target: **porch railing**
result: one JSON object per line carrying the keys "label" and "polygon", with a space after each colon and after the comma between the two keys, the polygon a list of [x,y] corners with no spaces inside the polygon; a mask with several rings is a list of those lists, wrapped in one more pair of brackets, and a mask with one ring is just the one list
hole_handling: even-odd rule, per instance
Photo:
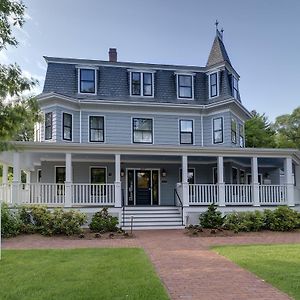
{"label": "porch railing", "polygon": [[10,204],[12,203],[12,185],[10,184],[1,184],[0,187],[0,202],[4,202]]}
{"label": "porch railing", "polygon": [[212,184],[189,184],[189,204],[192,205],[208,205],[214,203],[214,204],[218,204],[218,185]]}
{"label": "porch railing", "polygon": [[251,205],[253,201],[252,200],[252,186],[247,184],[226,184],[225,187],[225,204],[228,205]]}
{"label": "porch railing", "polygon": [[287,187],[284,185],[260,185],[259,188],[259,194],[260,204],[287,204]]}
{"label": "porch railing", "polygon": [[115,199],[114,184],[72,184],[72,204],[77,205],[104,205],[108,206],[110,205],[114,205]]}

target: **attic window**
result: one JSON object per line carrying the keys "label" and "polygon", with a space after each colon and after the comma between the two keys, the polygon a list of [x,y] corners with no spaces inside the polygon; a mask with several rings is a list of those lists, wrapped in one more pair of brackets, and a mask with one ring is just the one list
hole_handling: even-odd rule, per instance
{"label": "attic window", "polygon": [[233,97],[236,99],[238,99],[238,93],[239,95],[238,86],[238,81],[236,77],[234,76],[232,76],[232,87]]}
{"label": "attic window", "polygon": [[216,72],[209,75],[209,96],[210,98],[217,97],[218,95],[218,73]]}
{"label": "attic window", "polygon": [[194,95],[193,94],[194,90],[193,81],[193,77],[194,76],[190,75],[177,74],[177,95],[179,99],[193,99]]}
{"label": "attic window", "polygon": [[79,93],[90,94],[96,94],[96,70],[94,69],[85,69],[81,68],[83,69],[79,69]]}
{"label": "attic window", "polygon": [[151,72],[145,72],[131,71],[130,78],[130,94],[131,96],[152,97],[154,96],[153,89],[154,91],[153,84],[153,77],[155,75]]}

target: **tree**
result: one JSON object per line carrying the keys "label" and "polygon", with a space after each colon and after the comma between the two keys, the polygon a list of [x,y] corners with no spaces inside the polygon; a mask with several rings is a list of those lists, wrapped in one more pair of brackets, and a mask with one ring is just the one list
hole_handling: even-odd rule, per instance
{"label": "tree", "polygon": [[245,129],[246,147],[267,148],[275,148],[276,146],[275,135],[275,131],[272,125],[268,120],[265,114],[260,114],[255,111],[252,111],[253,117],[245,122]]}
{"label": "tree", "polygon": [[[6,65],[0,64],[0,151],[7,150],[10,146],[9,141],[17,138],[19,140],[24,137],[24,125],[28,126],[40,121],[41,117],[36,100],[32,98],[23,100],[21,96],[24,91],[29,90],[38,83],[36,80],[27,78],[22,76],[22,72],[19,66],[15,64]],[[17,46],[18,43],[12,32],[14,26],[22,27],[25,21],[24,18],[25,6],[22,2],[18,2],[9,0],[1,0],[0,5],[0,51],[6,50],[7,45],[12,46]],[[7,99],[14,97],[14,101],[7,101]],[[27,138],[30,134],[26,134]],[[27,129],[26,132],[31,131]]]}
{"label": "tree", "polygon": [[280,148],[299,148],[300,150],[300,106],[294,110],[291,114],[287,114],[283,115],[277,117],[275,122],[274,127],[276,131],[276,138],[277,146]]}

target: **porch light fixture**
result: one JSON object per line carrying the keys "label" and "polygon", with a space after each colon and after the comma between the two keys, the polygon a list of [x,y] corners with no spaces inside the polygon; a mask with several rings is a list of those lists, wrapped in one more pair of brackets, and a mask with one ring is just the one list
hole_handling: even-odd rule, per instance
{"label": "porch light fixture", "polygon": [[125,173],[124,169],[121,169],[120,176],[123,177],[125,176]]}
{"label": "porch light fixture", "polygon": [[167,173],[165,169],[162,169],[162,174],[161,172],[162,177],[166,177],[167,175]]}

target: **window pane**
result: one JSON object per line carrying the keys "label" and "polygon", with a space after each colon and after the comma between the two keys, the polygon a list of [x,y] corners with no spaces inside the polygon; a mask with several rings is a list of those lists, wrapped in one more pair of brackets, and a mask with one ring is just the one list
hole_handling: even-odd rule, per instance
{"label": "window pane", "polygon": [[152,83],[152,74],[150,73],[144,73],[143,76],[143,83],[146,84],[147,84],[151,85]]}
{"label": "window pane", "polygon": [[90,118],[90,127],[94,129],[102,129],[104,128],[103,124],[104,126],[104,119],[103,117],[93,116],[91,117]]}
{"label": "window pane", "polygon": [[179,90],[179,97],[184,98],[191,98],[192,96],[192,88],[190,87],[180,87]]}
{"label": "window pane", "polygon": [[135,118],[134,121],[134,130],[152,130],[152,121],[151,119],[147,119]]}
{"label": "window pane", "polygon": [[63,115],[64,119],[64,126],[71,127],[72,125],[72,115],[64,113]]}
{"label": "window pane", "polygon": [[152,85],[144,85],[144,87],[143,92],[145,96],[152,96]]}
{"label": "window pane", "polygon": [[192,76],[186,75],[179,75],[179,86],[183,86],[190,87],[192,86]]}
{"label": "window pane", "polygon": [[56,167],[56,183],[65,183],[65,167]]}
{"label": "window pane", "polygon": [[48,140],[52,138],[52,127],[45,127],[45,139]]}
{"label": "window pane", "polygon": [[218,131],[214,132],[214,142],[217,143],[222,143],[223,141],[223,136],[222,131]]}
{"label": "window pane", "polygon": [[194,143],[192,141],[192,133],[183,133],[185,132],[181,133],[181,138],[180,142],[183,144],[190,144]]}
{"label": "window pane", "polygon": [[95,93],[95,83],[92,81],[81,81],[80,92],[85,93]]}
{"label": "window pane", "polygon": [[213,97],[217,95],[217,86],[215,85],[213,86],[211,86],[211,96]]}
{"label": "window pane", "polygon": [[80,72],[81,78],[79,79],[87,81],[93,81],[94,83],[95,77],[95,70],[85,69],[81,69]]}
{"label": "window pane", "polygon": [[91,129],[90,133],[90,137],[91,141],[98,142],[104,141],[104,139],[103,130]]}
{"label": "window pane", "polygon": [[152,133],[147,131],[146,132],[142,132],[142,141],[147,143],[151,143],[152,141]]}
{"label": "window pane", "polygon": [[190,120],[183,120],[179,121],[181,122],[181,131],[184,132],[192,132],[193,130],[193,124],[192,126],[193,122]]}
{"label": "window pane", "polygon": [[91,183],[96,184],[104,184],[106,181],[106,172],[105,168],[91,168]]}
{"label": "window pane", "polygon": [[64,127],[63,133],[64,135],[63,134],[63,139],[70,140],[71,140],[71,128],[69,127]]}
{"label": "window pane", "polygon": [[45,116],[45,126],[51,126],[52,122],[52,113],[47,113]]}
{"label": "window pane", "polygon": [[217,83],[217,74],[215,73],[213,74],[211,74],[210,77],[210,84],[212,85],[216,85]]}
{"label": "window pane", "polygon": [[132,74],[132,95],[139,95],[141,94],[141,90],[140,85],[141,85],[140,80],[140,73],[134,72]]}
{"label": "window pane", "polygon": [[216,118],[218,119],[214,119],[213,123],[214,121],[214,131],[217,130],[222,130],[222,118]]}

